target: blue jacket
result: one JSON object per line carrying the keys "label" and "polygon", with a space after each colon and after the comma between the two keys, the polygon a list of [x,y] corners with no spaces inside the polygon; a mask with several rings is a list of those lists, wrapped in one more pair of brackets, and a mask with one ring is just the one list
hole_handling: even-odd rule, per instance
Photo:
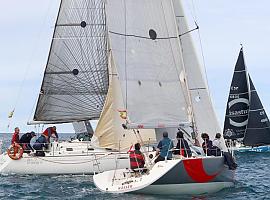
{"label": "blue jacket", "polygon": [[173,147],[173,141],[171,139],[167,138],[163,138],[159,143],[157,147],[158,148],[160,149],[160,156],[164,158],[166,157],[170,159],[172,158],[172,151],[168,151],[171,150]]}

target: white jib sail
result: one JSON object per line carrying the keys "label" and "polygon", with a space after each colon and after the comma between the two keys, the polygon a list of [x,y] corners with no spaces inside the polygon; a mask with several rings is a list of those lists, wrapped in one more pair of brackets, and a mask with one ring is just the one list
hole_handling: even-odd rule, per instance
{"label": "white jib sail", "polygon": [[96,146],[104,148],[109,148],[121,150],[126,149],[133,145],[137,142],[143,141],[145,144],[152,143],[156,141],[156,137],[154,129],[148,129],[140,130],[140,134],[142,138],[142,140],[137,136],[135,135],[133,130],[125,129],[122,126],[122,124],[125,124],[125,112],[123,99],[122,94],[120,87],[119,76],[118,78],[117,72],[114,66],[114,62],[110,58],[109,67],[109,73],[110,81],[108,93],[102,113],[91,141],[93,146]]}
{"label": "white jib sail", "polygon": [[127,110],[129,125],[130,128],[176,127],[180,124],[189,123],[188,102],[184,94],[186,88],[185,84],[181,81],[179,75],[183,69],[183,64],[180,57],[181,53],[177,27],[172,2],[171,0],[115,0],[111,1],[107,1],[106,8],[107,20],[109,36],[111,43],[112,52],[119,75],[120,83],[124,101],[124,105]]}

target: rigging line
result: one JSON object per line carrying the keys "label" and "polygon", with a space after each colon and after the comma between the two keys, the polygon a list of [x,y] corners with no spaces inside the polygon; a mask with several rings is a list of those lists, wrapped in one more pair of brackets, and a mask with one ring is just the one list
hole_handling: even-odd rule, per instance
{"label": "rigging line", "polygon": [[[101,80],[103,80],[101,74],[102,73],[97,73],[97,75],[98,79],[95,79],[95,81],[97,84],[98,85],[103,85],[104,87],[104,83],[102,82],[105,82]],[[94,56],[99,58],[99,60],[105,60],[99,57],[101,57],[99,53],[97,52],[99,51],[95,51],[96,55],[97,56]],[[95,63],[94,66],[96,69],[96,71],[97,69],[98,71],[97,66],[99,64]],[[108,66],[105,64],[107,63],[103,64],[103,66]],[[106,58],[105,57],[104,54],[102,57]],[[86,58],[86,54],[84,54],[85,56]],[[95,60],[94,58],[94,62],[96,62]],[[89,51],[92,52],[94,51]],[[86,59],[89,60],[91,59]],[[88,40],[87,41],[88,43]],[[90,47],[90,44],[89,45]]]}
{"label": "rigging line", "polygon": [[[125,38],[128,37],[132,37],[144,39],[152,40],[150,37],[142,36],[131,34],[126,34],[125,32],[125,34],[112,31],[110,31],[108,32],[116,35],[125,36]],[[167,37],[158,37],[154,40],[160,40],[173,39],[177,39],[177,36],[169,36]]]}
{"label": "rigging line", "polygon": [[[80,67],[78,62],[74,56],[74,54],[70,51],[72,50],[68,47],[67,43],[66,45],[64,41],[64,44],[66,47],[68,51],[72,56],[77,63],[80,69],[82,68]],[[63,59],[61,59],[58,55],[54,53],[55,55],[67,68],[68,69],[70,70],[69,66],[65,63]],[[80,79],[78,78],[80,77],[75,77],[78,81],[78,82],[82,83]],[[88,89],[84,84],[83,86],[87,91]],[[90,100],[87,96],[87,98],[91,103],[91,98]],[[57,75],[60,77],[63,79],[62,76]]]}
{"label": "rigging line", "polygon": [[195,21],[196,28],[194,28],[183,33],[178,36],[180,37],[187,34],[196,30],[199,30],[199,27],[197,23]]}
{"label": "rigging line", "polygon": [[[76,117],[80,116],[84,116],[83,117],[82,119],[86,119],[93,118],[92,116],[90,117],[85,117],[84,115],[77,113],[69,111],[68,111],[64,113],[66,114],[62,115],[63,112],[60,110],[57,111],[57,110],[44,109],[43,111],[46,112],[57,113],[55,114],[60,113],[61,115],[57,118],[62,117],[70,116],[72,113],[72,118],[69,119],[69,121],[75,117],[78,116]],[[55,121],[56,121],[57,117],[54,117],[52,120],[51,117],[48,118],[50,118],[49,121]],[[65,120],[61,118],[61,119],[58,120]],[[48,121],[49,120],[42,120],[44,121]]]}
{"label": "rigging line", "polygon": [[[86,58],[86,62],[90,66],[91,66],[91,64],[87,62],[88,61],[90,61],[89,57],[87,57],[88,54],[84,52],[82,43],[80,42],[82,41],[78,41],[79,39],[77,38],[78,43],[80,46],[82,53],[82,57],[81,55],[82,61],[83,62],[84,62],[84,58]],[[96,18],[93,18],[92,22],[90,19],[91,24],[90,27],[91,32],[96,29],[98,28],[94,28],[93,28],[94,24],[95,20],[94,19]],[[88,39],[88,34],[87,35],[88,31],[86,30],[84,31],[84,29],[80,29],[80,32],[83,36],[83,33],[85,33],[85,35]],[[89,3],[89,0],[86,4],[86,9],[84,9],[87,14],[90,13],[87,11],[89,11],[88,9],[90,1]],[[96,5],[94,7],[96,8],[97,7],[96,2],[91,2]],[[82,20],[82,16],[80,16],[81,22]],[[86,48],[89,48],[87,47],[91,45],[86,45]],[[90,17],[94,16],[91,13]],[[98,64],[94,63],[94,67],[95,66]],[[97,10],[95,9],[93,9],[93,12]],[[99,75],[97,72],[97,76],[99,77]],[[91,31],[91,27],[94,29],[92,30]],[[87,38],[86,42],[88,42],[88,40]],[[90,18],[86,18],[87,20]],[[90,70],[91,68],[89,66],[89,68]],[[96,69],[97,71],[99,70],[97,69]],[[83,14],[82,12],[81,14]],[[97,21],[96,23],[98,23]],[[90,52],[92,52],[91,50]],[[87,65],[86,67],[88,67]],[[95,63],[95,60],[94,61]],[[90,80],[90,77],[89,78]]]}
{"label": "rigging line", "polygon": [[192,4],[193,13],[192,17],[193,15],[193,20],[196,21],[197,21],[198,18],[197,17],[195,5],[194,0],[191,0]]}
{"label": "rigging line", "polygon": [[[103,33],[105,35],[101,38],[99,38],[95,40],[97,44],[97,40],[98,41],[98,45],[97,46],[103,47],[102,49],[104,50],[100,51],[96,51],[99,58],[99,60],[103,60],[105,61],[104,66],[104,71],[105,69],[108,74],[107,64],[108,65],[107,51],[106,46],[107,48],[106,31],[106,26],[102,26],[104,27],[99,27],[99,29],[92,27],[93,31],[95,31],[95,30]],[[108,82],[109,82],[107,77],[103,77],[101,73],[98,74],[99,80],[98,78],[99,84],[100,84],[104,87],[102,88],[107,88],[108,90]],[[105,24],[105,13],[104,8],[105,4],[106,3],[102,2],[99,4],[103,5],[103,10],[102,8],[101,17],[98,19],[102,21],[103,22],[100,22]],[[92,46],[91,45],[89,41],[90,40],[87,40],[88,46]],[[92,14],[91,16],[93,19],[93,21],[96,21],[95,17],[94,19]],[[98,65],[94,66],[97,67],[97,66]],[[98,32],[97,35],[99,34]],[[98,14],[100,14],[99,12]],[[90,60],[89,58],[88,60]]]}
{"label": "rigging line", "polygon": [[37,36],[35,40],[33,49],[31,53],[30,54],[30,60],[24,72],[24,77],[19,87],[19,91],[15,100],[13,112],[13,116],[9,119],[9,125],[7,126],[10,126],[12,119],[14,115],[15,107],[16,109],[17,105],[22,93],[23,87],[25,83],[27,75],[28,74],[32,64],[33,60],[34,54],[36,54],[36,50],[38,45],[38,39],[39,41],[43,30],[45,26],[44,26],[47,19],[47,15],[48,16],[50,15],[48,14],[52,6],[52,1],[50,1],[48,6],[45,12],[45,16],[41,26],[40,25],[40,29],[38,31]]}
{"label": "rigging line", "polygon": [[[64,107],[63,106],[59,104],[55,104],[51,103],[44,104],[44,108],[47,105],[58,107],[60,108],[61,107],[66,108],[68,110],[72,108],[73,108],[79,112],[82,112],[82,110],[94,111],[99,112],[101,108],[102,107],[95,107],[87,106],[85,102],[79,101],[75,101],[70,98],[68,100],[66,97],[66,99],[54,97],[53,99],[56,100],[60,101],[63,105],[64,102],[68,106]],[[62,111],[63,113],[63,110]]]}
{"label": "rigging line", "polygon": [[[126,78],[125,87],[126,87],[125,90],[125,96],[126,100],[125,103],[125,107],[127,115],[128,115],[128,87],[127,72],[128,74],[127,67],[127,51],[126,53],[127,49],[127,37],[124,37],[124,49],[125,55],[124,55],[125,71],[125,80]],[[125,36],[127,33],[127,21],[126,0],[124,0],[124,22],[125,24],[124,23]]]}
{"label": "rigging line", "polygon": [[[94,104],[94,101],[92,99],[85,95],[84,94],[85,100],[86,98],[89,102],[93,102]],[[69,69],[67,65],[63,62],[61,58],[56,55],[55,56]],[[58,78],[59,76],[61,80],[62,79],[65,83],[66,81],[66,79],[65,81],[61,75],[60,77],[57,73]],[[74,86],[75,85],[69,85],[76,90],[78,88],[74,87]],[[85,87],[84,85],[85,89],[88,89]],[[71,96],[75,97],[72,95],[71,95]],[[95,103],[96,102],[98,101],[95,101]],[[79,82],[81,82],[80,80]]]}
{"label": "rigging line", "polygon": [[[80,111],[84,110],[89,112],[90,110],[90,112],[93,111],[93,112],[98,110],[96,109],[98,108],[94,109],[90,109],[92,108],[88,106],[89,107],[83,106],[86,104],[81,104],[77,105],[79,104],[76,105],[76,102],[75,101],[71,102],[73,101],[66,101],[62,99],[55,98],[53,99],[59,100],[68,104],[71,104],[71,106],[67,107],[62,106],[58,104],[54,104],[48,103],[45,105],[50,105],[52,107],[54,106],[58,108],[66,108],[67,110],[71,110],[71,108],[76,108],[74,109],[82,108],[84,109],[80,109]],[[73,106],[77,106],[78,107],[75,107]],[[60,111],[63,112],[63,110]]]}
{"label": "rigging line", "polygon": [[[179,39],[179,43],[178,47],[180,52],[179,51],[180,61],[181,62],[183,66],[183,70],[185,77],[184,76],[184,81],[186,88],[182,88],[184,87],[183,86],[181,83],[180,76],[180,72],[178,72],[179,76],[180,85],[183,90],[184,91],[185,91],[184,89],[186,89],[187,94],[188,98],[188,100],[185,95],[183,95],[185,100],[186,104],[191,106],[192,123],[194,127],[195,121],[193,109],[193,106],[191,98],[189,92],[189,87],[187,81],[187,77],[186,73],[184,60],[183,55],[183,51],[182,42],[180,36],[176,39]],[[175,17],[175,28],[177,33],[179,32],[177,23]],[[174,13],[174,8],[171,0],[171,8]],[[175,16],[175,13],[172,14]],[[189,115],[188,111],[187,114]],[[177,70],[177,67],[176,68]]]}
{"label": "rigging line", "polygon": [[[63,103],[67,103],[67,105],[72,105],[68,107],[73,107],[75,104],[75,106],[77,105],[76,109],[80,108],[84,108],[82,107],[86,106],[85,104],[89,103],[89,101],[84,101],[83,99],[77,98],[76,94],[75,97],[73,94],[69,94],[69,96],[73,98],[66,99],[68,98],[62,99],[64,98],[58,98],[51,95],[46,95],[45,93],[44,98],[46,98],[50,97],[56,100],[58,100]],[[43,106],[41,106],[41,109],[47,105],[60,106],[59,104],[54,104],[46,103],[48,104],[43,104]],[[91,107],[95,110],[97,110],[97,107],[89,106],[86,107],[89,109],[91,109]],[[66,108],[68,108],[67,106]]]}
{"label": "rigging line", "polygon": [[[40,90],[42,90],[44,84],[45,76],[46,71],[48,63],[49,63],[50,54],[52,50],[53,42],[53,38],[51,41],[50,48],[47,60],[46,66],[43,73],[43,79],[41,85]],[[64,0],[60,0],[59,8],[58,11],[55,24],[54,27],[53,33],[53,37],[54,37],[56,30],[56,26],[60,13],[63,1]],[[38,108],[39,103],[41,96],[40,91],[39,93],[35,109],[34,117],[36,113]]]}
{"label": "rigging line", "polygon": [[[76,54],[73,54],[73,53],[70,48],[68,44],[67,45],[66,41],[63,41],[63,43],[66,47],[68,51],[69,55],[70,54],[77,64],[77,66],[81,69],[82,69],[79,63],[79,62],[76,57]],[[96,99],[97,102],[98,100],[102,102],[103,100],[98,97],[98,95],[97,93],[97,97],[94,97],[94,99]],[[65,62],[61,59],[60,58],[59,56],[58,59],[62,60],[62,62],[69,70],[69,68]],[[73,47],[76,47],[75,43],[76,45],[75,41],[71,41],[73,42],[70,42]],[[66,17],[67,19],[68,17],[68,13],[66,11],[65,9],[64,14]],[[74,27],[71,27],[71,29],[74,35],[76,35],[74,31]],[[79,81],[80,82],[81,82],[79,78],[77,77],[76,77]],[[59,33],[57,34],[61,37]],[[97,83],[95,79],[93,80]],[[84,85],[85,89],[88,89],[85,87]],[[70,60],[72,59],[70,58],[69,58]]]}
{"label": "rigging line", "polygon": [[[88,90],[88,88],[83,84],[82,80],[79,79],[80,81],[79,81],[81,84],[85,89]],[[99,99],[99,102],[100,100],[102,101],[100,98],[97,99],[97,98],[95,98],[96,99],[96,101]],[[90,76],[89,78],[86,77],[86,78],[91,80]],[[92,85],[92,88],[96,88]],[[78,77],[75,78],[78,79]],[[96,94],[98,96],[98,94]],[[79,66],[79,67],[82,68]],[[95,92],[96,93],[96,91]],[[85,75],[86,76],[86,75]],[[68,83],[68,82],[67,82]],[[91,83],[91,82],[90,82]],[[85,96],[85,95],[84,95]]]}
{"label": "rigging line", "polygon": [[96,160],[100,160],[107,157],[111,155],[113,155],[113,153],[109,153],[109,154],[102,156],[98,157],[100,158],[96,158],[89,160],[87,160],[79,162],[61,162],[50,160],[45,159],[37,156],[36,158],[35,156],[35,158],[48,162],[59,164],[81,164],[90,162],[94,162]]}
{"label": "rigging line", "polygon": [[[66,100],[66,97],[65,99],[61,98],[54,97],[50,95],[46,95],[45,93],[45,97],[50,97],[54,99],[54,100],[58,100],[63,103],[66,103],[70,108],[74,108],[78,109],[79,108],[84,108],[82,107],[87,106],[88,110],[91,110],[91,108],[96,111],[100,109],[97,109],[97,107],[86,105],[84,105],[90,102],[86,101],[85,101],[81,99],[76,97],[76,94],[74,97],[72,94],[68,95],[74,99],[69,98],[69,100]],[[43,108],[44,107],[47,105],[52,105],[56,107],[62,107],[58,104],[54,104],[46,103],[47,104],[43,104]],[[78,107],[73,107],[73,106],[77,106]],[[67,109],[69,108],[67,107],[66,107]]]}

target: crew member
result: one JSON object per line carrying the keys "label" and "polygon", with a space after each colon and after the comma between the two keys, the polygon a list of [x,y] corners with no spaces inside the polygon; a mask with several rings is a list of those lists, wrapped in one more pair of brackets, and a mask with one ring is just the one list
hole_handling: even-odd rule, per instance
{"label": "crew member", "polygon": [[204,152],[207,156],[211,156],[212,154],[211,155],[211,150],[213,145],[211,140],[209,139],[209,135],[206,133],[202,133],[201,136],[204,142],[203,141],[202,147],[204,151]]}
{"label": "crew member", "polygon": [[164,131],[166,132],[163,132],[163,138],[159,143],[157,147],[156,155],[158,155],[159,156],[155,159],[155,163],[160,162],[158,161],[163,161],[167,158],[169,161],[172,157],[172,154],[173,144],[172,140],[168,137],[168,132]]}
{"label": "crew member", "polygon": [[43,137],[44,135],[48,143],[50,142],[50,137],[56,138],[55,139],[55,141],[58,141],[58,135],[56,131],[56,126],[52,126],[54,127],[49,127],[42,133]]}
{"label": "crew member", "polygon": [[24,151],[24,152],[29,153],[33,150],[33,149],[30,143],[32,138],[36,136],[35,132],[32,131],[32,132],[25,133],[25,134],[21,136],[20,141],[20,145],[23,147]]}
{"label": "crew member", "polygon": [[192,154],[189,146],[187,141],[184,138],[184,133],[180,130],[179,130],[176,137],[178,141],[176,147],[177,150],[174,151],[174,154],[181,155],[185,157],[191,157]]}
{"label": "crew member", "polygon": [[230,152],[229,152],[227,147],[226,146],[224,141],[222,140],[221,139],[221,134],[219,133],[217,133],[214,140],[213,141],[213,146],[215,146],[219,148],[223,153],[224,159],[225,159],[225,163],[228,165],[230,170],[235,170],[237,167],[237,165],[234,160]]}
{"label": "crew member", "polygon": [[17,126],[14,130],[14,132],[12,136],[11,144],[13,145],[14,144],[18,144],[19,142],[19,136],[20,130]]}
{"label": "crew member", "polygon": [[139,168],[139,171],[144,171],[147,169],[143,169],[145,164],[145,160],[144,156],[140,150],[140,143],[136,143],[134,148],[136,149],[133,151],[129,151],[130,165],[130,166],[133,171],[137,171]]}

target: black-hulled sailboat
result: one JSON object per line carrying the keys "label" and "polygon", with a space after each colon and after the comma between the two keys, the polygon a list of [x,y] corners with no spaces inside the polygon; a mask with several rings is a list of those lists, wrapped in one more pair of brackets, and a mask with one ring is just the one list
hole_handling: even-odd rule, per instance
{"label": "black-hulled sailboat", "polygon": [[242,46],[235,66],[232,82],[230,87],[230,91],[227,103],[223,134],[225,139],[233,142],[229,144],[234,144],[235,149],[240,152],[246,152],[250,151],[259,152],[265,152],[270,151],[270,123],[251,78],[247,70],[244,59],[243,50]]}

